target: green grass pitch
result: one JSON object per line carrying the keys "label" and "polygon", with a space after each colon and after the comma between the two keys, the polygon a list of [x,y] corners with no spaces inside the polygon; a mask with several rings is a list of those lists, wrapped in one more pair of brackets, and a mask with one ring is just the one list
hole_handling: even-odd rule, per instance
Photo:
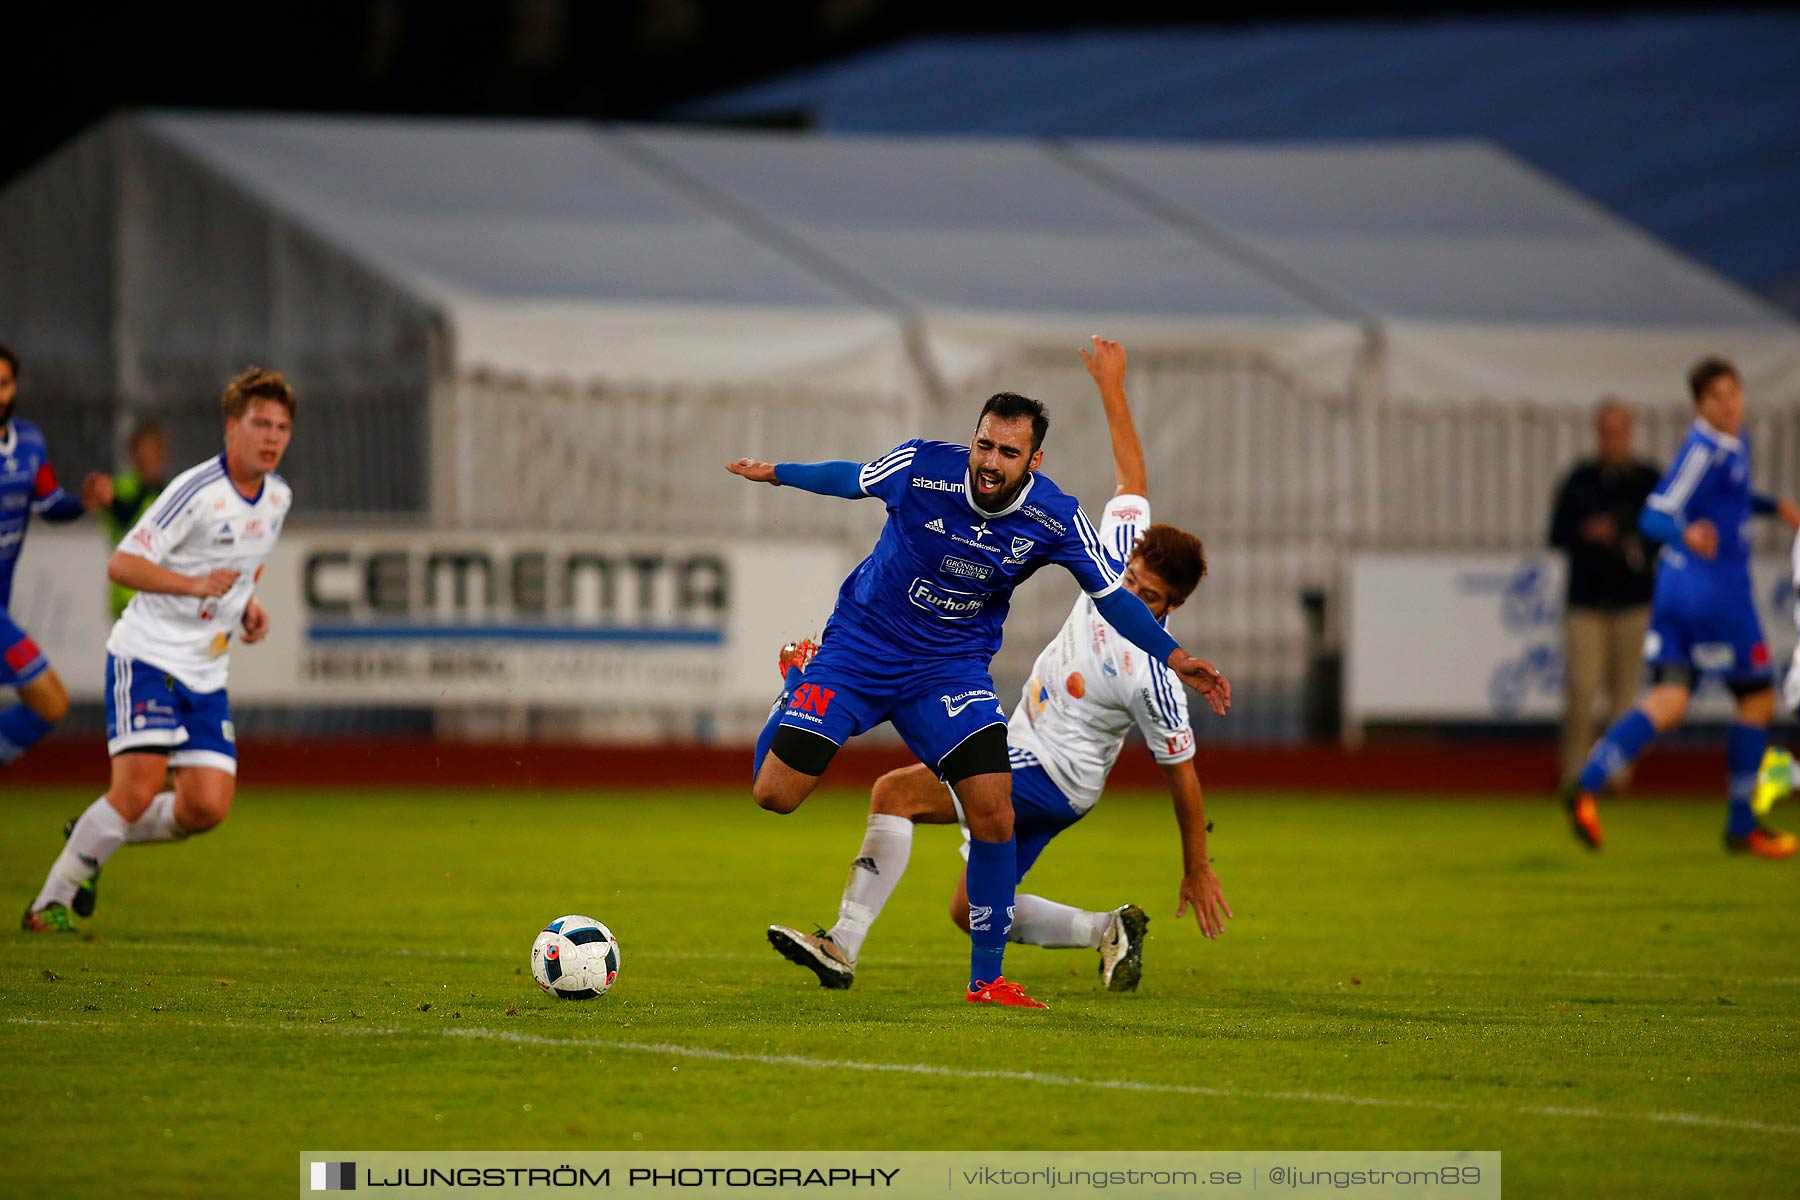
{"label": "green grass pitch", "polygon": [[[1028,890],[1097,908],[1134,900],[1153,915],[1142,991],[1123,997],[1098,991],[1093,953],[1013,947],[1007,972],[1052,1006],[1041,1014],[963,1005],[966,941],[945,914],[957,870],[954,829],[921,828],[907,878],[866,946],[855,989],[829,993],[766,947],[765,924],[829,922],[863,826],[861,797],[825,792],[789,819],[758,812],[743,795],[249,792],[221,830],[181,846],[125,847],[106,869],[99,911],[83,939],[7,935],[0,959],[0,1045],[8,1094],[0,1157],[9,1196],[288,1194],[301,1149],[646,1149],[819,1148],[1474,1149],[1502,1151],[1508,1197],[1791,1195],[1800,1176],[1800,865],[1726,858],[1715,804],[1622,802],[1608,806],[1609,850],[1592,858],[1573,845],[1548,801],[1209,794],[1217,868],[1238,916],[1217,944],[1173,917],[1179,858],[1167,799],[1119,793],[1044,854]],[[570,1004],[540,996],[525,966],[537,928],[567,911],[606,920],[622,940],[622,975],[604,1000]],[[22,908],[58,845],[59,827],[92,793],[16,790],[6,795],[5,879]]]}

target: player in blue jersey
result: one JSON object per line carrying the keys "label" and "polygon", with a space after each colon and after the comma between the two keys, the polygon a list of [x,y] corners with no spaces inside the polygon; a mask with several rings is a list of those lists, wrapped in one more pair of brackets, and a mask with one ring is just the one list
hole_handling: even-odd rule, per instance
{"label": "player in blue jersey", "polygon": [[1078,502],[1038,471],[1048,419],[1040,402],[1003,392],[986,401],[969,445],[914,439],[869,462],[770,463],[742,458],[727,468],[746,479],[846,498],[877,497],[887,506],[888,519],[874,549],[843,583],[819,650],[804,671],[794,665],[755,751],[754,796],[764,809],[790,814],[809,796],[840,746],[849,738],[890,720],[912,751],[957,792],[971,835],[967,885],[972,945],[969,1002],[1043,1008],[1003,978],[1002,965],[1017,879],[1006,718],[989,670],[1014,588],[1046,564],[1059,564],[1072,574],[1113,628],[1206,697],[1217,714],[1229,707],[1229,683],[1212,665],[1183,651],[1138,597],[1121,587],[1120,575]]}
{"label": "player in blue jersey", "polygon": [[13,621],[9,611],[14,573],[30,519],[34,515],[55,523],[71,522],[88,509],[105,507],[112,499],[109,481],[96,471],[85,478],[79,500],[64,494],[50,464],[46,441],[35,425],[13,415],[20,361],[13,349],[0,344],[0,686],[15,689],[18,701],[0,711],[0,768],[14,760],[44,736],[67,713],[69,702],[65,687],[33,639]]}
{"label": "player in blue jersey", "polygon": [[1721,676],[1736,699],[1736,719],[1727,742],[1729,804],[1725,849],[1780,860],[1800,849],[1800,839],[1767,826],[1754,812],[1752,800],[1775,706],[1772,664],[1755,606],[1750,573],[1749,518],[1754,514],[1776,514],[1792,528],[1800,529],[1800,505],[1751,490],[1750,448],[1743,437],[1743,391],[1737,370],[1726,360],[1710,357],[1695,365],[1688,378],[1698,417],[1639,520],[1642,532],[1664,544],[1657,563],[1650,630],[1644,647],[1652,684],[1636,708],[1616,722],[1596,745],[1565,803],[1575,837],[1593,850],[1603,845],[1596,798],[1609,779],[1634,760],[1657,734],[1673,728],[1683,719],[1694,687],[1705,675]]}

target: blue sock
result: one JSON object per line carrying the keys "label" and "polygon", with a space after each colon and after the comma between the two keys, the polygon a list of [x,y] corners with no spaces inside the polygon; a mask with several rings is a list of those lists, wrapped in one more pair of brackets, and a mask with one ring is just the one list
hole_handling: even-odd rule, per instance
{"label": "blue sock", "polygon": [[50,731],[53,726],[23,704],[18,703],[0,712],[0,764],[10,763]]}
{"label": "blue sock", "polygon": [[1649,718],[1640,709],[1633,709],[1617,721],[1596,744],[1578,778],[1578,786],[1582,791],[1598,793],[1609,779],[1630,765],[1655,736],[1655,730]]}
{"label": "blue sock", "polygon": [[790,697],[804,677],[802,669],[797,665],[789,668],[785,675],[783,692],[773,706],[768,719],[758,736],[754,750],[753,765],[753,781],[760,772],[764,760],[771,746]]}
{"label": "blue sock", "polygon": [[1767,729],[1734,722],[1729,731],[1727,745],[1727,761],[1729,786],[1728,833],[1734,836],[1745,836],[1755,828],[1756,820],[1751,804],[1767,742]]}
{"label": "blue sock", "polygon": [[971,841],[966,880],[970,911],[971,963],[970,988],[978,982],[991,983],[1002,976],[1004,951],[1013,918],[1017,877],[1016,840],[1009,839],[1004,842]]}

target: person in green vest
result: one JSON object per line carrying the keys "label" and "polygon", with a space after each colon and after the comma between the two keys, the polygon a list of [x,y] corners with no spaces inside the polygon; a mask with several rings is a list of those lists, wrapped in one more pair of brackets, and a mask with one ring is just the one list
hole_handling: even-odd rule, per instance
{"label": "person in green vest", "polygon": [[[166,434],[163,424],[154,418],[140,420],[132,432],[128,446],[132,469],[112,476],[113,498],[111,505],[100,509],[99,515],[106,529],[110,544],[117,546],[162,492],[166,481]],[[122,615],[135,592],[116,583],[110,586],[111,610],[115,619]]]}

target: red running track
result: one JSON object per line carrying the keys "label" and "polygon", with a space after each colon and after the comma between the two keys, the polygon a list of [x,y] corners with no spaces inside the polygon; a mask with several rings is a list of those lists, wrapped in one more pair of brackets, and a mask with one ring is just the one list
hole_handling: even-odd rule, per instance
{"label": "red running track", "polygon": [[[623,747],[546,743],[511,744],[338,738],[326,740],[249,740],[240,748],[243,781],[262,786],[579,789],[712,787],[749,789],[749,748],[688,746]],[[1556,782],[1556,753],[1551,745],[1405,743],[1348,749],[1334,744],[1203,747],[1196,761],[1203,785],[1216,788],[1346,792],[1553,792]],[[0,791],[28,784],[104,787],[107,777],[103,742],[98,737],[52,737],[0,773]],[[1724,791],[1723,747],[1653,750],[1639,766],[1633,791],[1638,794],[1712,793]],[[836,787],[866,787],[882,772],[914,762],[901,748],[851,746],[839,754],[826,781]],[[1114,786],[1161,788],[1161,772],[1143,751],[1128,747],[1112,778]]]}

